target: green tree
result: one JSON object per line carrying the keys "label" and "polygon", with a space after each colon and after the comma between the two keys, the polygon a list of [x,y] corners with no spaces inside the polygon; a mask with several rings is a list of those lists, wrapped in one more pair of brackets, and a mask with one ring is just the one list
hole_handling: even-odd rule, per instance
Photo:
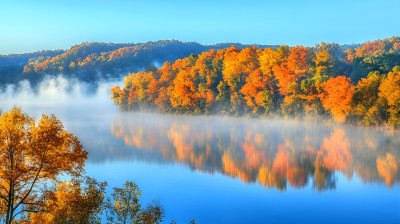
{"label": "green tree", "polygon": [[198,58],[198,55],[193,53],[191,55],[190,53],[189,60],[190,66],[194,66]]}
{"label": "green tree", "polygon": [[107,220],[111,223],[121,224],[134,223],[157,223],[161,222],[164,216],[164,210],[159,203],[155,203],[148,205],[146,209],[142,211],[139,201],[139,197],[142,193],[139,187],[134,182],[126,181],[123,188],[114,188],[114,192],[112,194],[112,200],[108,197],[107,206]]}
{"label": "green tree", "polygon": [[230,102],[230,97],[229,90],[225,82],[221,81],[220,80],[219,86],[218,84],[217,89],[219,93],[216,97],[216,101],[219,103],[222,108],[221,109],[225,111],[227,108],[229,100]]}
{"label": "green tree", "polygon": [[355,92],[353,101],[354,105],[353,113],[356,120],[358,120],[361,124],[370,125],[379,125],[384,117],[382,114],[383,112],[383,106],[378,96],[378,89],[381,81],[381,77],[379,72],[371,72],[368,76],[368,78],[363,78],[360,80],[355,88]]}

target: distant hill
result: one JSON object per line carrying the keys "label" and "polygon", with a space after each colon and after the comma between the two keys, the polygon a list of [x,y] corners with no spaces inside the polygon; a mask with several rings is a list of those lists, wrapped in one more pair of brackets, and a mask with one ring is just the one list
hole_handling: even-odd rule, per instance
{"label": "distant hill", "polygon": [[[270,48],[277,49],[280,45],[250,45],[238,43],[220,43],[212,45],[205,45],[194,42],[185,42],[174,40],[162,40],[158,41],[141,43],[115,43],[87,42],[73,46],[67,50],[41,51],[30,53],[20,54],[0,55],[0,87],[17,83],[22,80],[28,80],[34,85],[42,80],[46,75],[55,76],[61,74],[65,77],[70,78],[76,78],[82,81],[94,83],[99,80],[103,80],[120,79],[130,73],[134,73],[143,70],[154,70],[158,67],[161,67],[166,61],[173,62],[178,59],[182,59],[192,54],[200,54],[214,48],[215,50],[228,48],[234,46],[240,49],[248,47],[254,46],[260,49]],[[340,45],[340,53],[347,51],[362,51],[362,47],[369,43],[362,44]],[[355,69],[364,69],[365,66],[355,66]],[[351,73],[351,67],[350,70],[343,72]],[[390,41],[388,38],[385,43]]]}
{"label": "distant hill", "polygon": [[[241,49],[250,46],[238,43],[223,43],[212,45],[204,45],[194,42],[183,42],[175,40],[160,40],[160,41],[141,43],[116,43],[86,42],[78,45],[72,46],[69,50],[43,51],[33,53],[4,55],[0,55],[0,86],[17,82],[25,79],[29,80],[34,84],[41,80],[46,74],[51,76],[62,74],[66,77],[73,77],[83,81],[94,82],[100,79],[106,79],[120,78],[129,73],[134,72],[155,66],[160,67],[166,61],[172,61],[189,56],[192,53],[198,54],[211,49],[222,49],[234,45]],[[277,45],[255,45],[260,48],[277,48]]]}
{"label": "distant hill", "polygon": [[48,56],[52,57],[56,56],[65,52],[65,50],[48,50],[44,51],[39,51],[31,53],[17,54],[1,55],[0,53],[0,67],[9,66],[23,66],[27,64],[31,58],[34,58],[42,56],[43,57],[48,57]]}

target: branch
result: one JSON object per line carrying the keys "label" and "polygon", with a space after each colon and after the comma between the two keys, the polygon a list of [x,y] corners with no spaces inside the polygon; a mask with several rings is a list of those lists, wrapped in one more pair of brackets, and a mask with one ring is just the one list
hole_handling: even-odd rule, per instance
{"label": "branch", "polygon": [[8,204],[9,202],[9,201],[5,196],[1,195],[0,194],[0,198],[4,199]]}
{"label": "branch", "polygon": [[32,205],[30,206],[35,205],[39,205],[39,203],[32,202],[34,203],[28,202],[20,202],[23,204],[28,205]]}
{"label": "branch", "polygon": [[40,212],[36,210],[22,209],[22,210],[18,212],[14,215],[12,216],[12,220],[13,219],[19,214],[23,212],[33,212],[37,213]]}
{"label": "branch", "polygon": [[[39,169],[38,170],[35,177],[29,190],[26,194],[15,207],[14,209],[17,209],[22,203],[27,198],[31,192],[35,184],[38,179],[40,173],[43,167],[44,163],[43,158],[42,158]],[[47,152],[49,143],[49,141],[50,140],[46,139],[46,144],[43,150],[45,152]],[[40,154],[43,156],[44,153]]]}
{"label": "branch", "polygon": [[1,188],[5,190],[8,195],[9,193],[9,191],[2,185],[0,185]]}
{"label": "branch", "polygon": [[15,207],[14,209],[17,209],[21,204],[28,196],[31,192],[38,178],[42,168],[43,168],[43,161],[42,161],[39,169],[36,175],[36,177],[35,177],[29,190],[26,194]]}

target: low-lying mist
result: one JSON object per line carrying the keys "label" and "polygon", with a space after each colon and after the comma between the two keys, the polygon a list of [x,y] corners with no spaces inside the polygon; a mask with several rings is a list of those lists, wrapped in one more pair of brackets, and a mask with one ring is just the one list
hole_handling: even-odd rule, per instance
{"label": "low-lying mist", "polygon": [[68,111],[77,113],[78,112],[90,111],[98,113],[102,112],[117,111],[110,99],[110,90],[112,86],[121,84],[114,81],[98,81],[95,83],[90,83],[79,80],[75,78],[67,78],[60,74],[57,76],[45,76],[42,81],[33,87],[28,80],[21,81],[17,84],[11,84],[0,90],[0,110],[4,111],[8,111],[14,106],[21,107],[26,113],[34,113],[35,116],[42,113],[46,114],[51,113],[55,114],[68,112]]}
{"label": "low-lying mist", "polygon": [[398,149],[400,142],[399,133],[376,128],[365,128],[353,126],[290,120],[247,118],[235,118],[215,116],[195,116],[147,113],[120,112],[110,98],[110,90],[112,86],[121,84],[116,82],[98,82],[96,86],[74,79],[68,79],[60,75],[56,77],[46,77],[34,89],[28,81],[23,81],[16,85],[10,85],[0,92],[0,107],[2,111],[8,111],[14,106],[19,106],[25,112],[39,120],[42,114],[55,114],[62,122],[66,129],[78,137],[85,150],[89,152],[88,163],[118,162],[127,160],[140,161],[150,163],[178,163],[202,172],[212,173],[216,172],[243,180],[245,182],[259,182],[266,186],[273,186],[283,190],[287,184],[296,187],[305,187],[309,177],[317,176],[323,178],[318,182],[313,183],[319,190],[334,188],[333,174],[336,170],[349,176],[357,175],[365,182],[384,181],[390,186],[400,179],[397,171],[398,161],[400,155]]}

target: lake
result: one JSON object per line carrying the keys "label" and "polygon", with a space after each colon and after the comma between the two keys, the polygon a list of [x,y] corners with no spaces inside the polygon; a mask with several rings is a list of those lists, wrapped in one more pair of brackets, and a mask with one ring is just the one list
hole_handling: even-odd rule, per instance
{"label": "lake", "polygon": [[322,124],[313,122],[194,116],[183,116],[120,112],[112,104],[107,96],[101,97],[95,96],[80,100],[78,96],[65,96],[61,99],[44,101],[40,98],[12,99],[2,105],[3,110],[8,110],[14,104],[21,105],[24,111],[40,119],[40,113],[53,113],[61,119],[66,129],[74,133],[89,153],[86,168],[87,175],[109,183],[108,193],[115,186],[121,187],[126,180],[135,181],[144,193],[140,201],[145,205],[155,199],[160,201],[166,210],[165,224],[174,220],[178,223],[187,223],[194,218],[197,223],[400,223],[400,175],[398,171],[400,163],[400,133],[380,128],[366,128],[342,125]]}

